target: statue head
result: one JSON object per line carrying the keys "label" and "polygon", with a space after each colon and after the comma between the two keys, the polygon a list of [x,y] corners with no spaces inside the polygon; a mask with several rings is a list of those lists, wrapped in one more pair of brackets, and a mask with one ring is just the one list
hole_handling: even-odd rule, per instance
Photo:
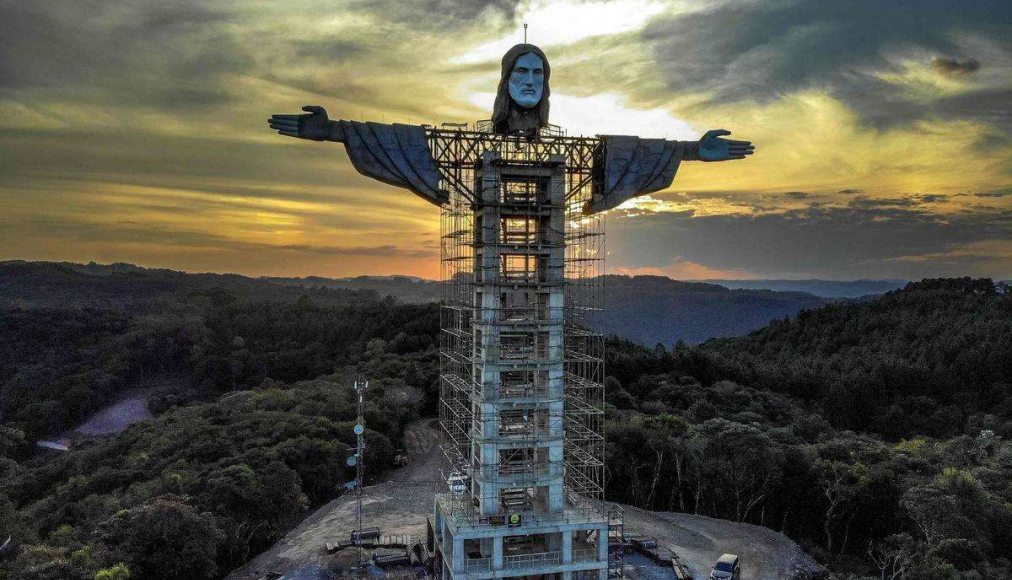
{"label": "statue head", "polygon": [[501,76],[494,105],[492,119],[496,133],[505,133],[515,130],[544,127],[548,125],[550,86],[550,66],[547,58],[541,49],[531,44],[517,44],[504,55],[501,65]]}

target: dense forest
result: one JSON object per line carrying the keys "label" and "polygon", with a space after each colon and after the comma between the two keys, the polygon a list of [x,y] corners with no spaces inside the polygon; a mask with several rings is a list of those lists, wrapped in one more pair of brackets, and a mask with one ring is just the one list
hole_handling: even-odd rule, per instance
{"label": "dense forest", "polygon": [[[30,439],[64,431],[117,397],[124,390],[151,384],[168,384],[156,394],[156,410],[184,401],[207,400],[225,392],[256,387],[267,378],[283,382],[315,378],[348,365],[359,365],[370,348],[381,348],[399,357],[394,366],[408,365],[417,383],[434,380],[436,359],[433,349],[439,316],[432,305],[403,305],[372,292],[322,288],[287,287],[236,276],[170,274],[129,271],[104,275],[82,273],[58,264],[0,264],[0,385],[0,420],[23,430]],[[436,409],[431,395],[426,408]],[[418,378],[424,366],[428,377]]]}
{"label": "dense forest", "polygon": [[[372,478],[381,477],[409,422],[435,414],[438,311],[433,304],[405,304],[370,291],[287,285],[238,277],[78,268],[49,264],[0,264],[0,533],[13,535],[12,547],[0,555],[0,579],[217,578],[277,540],[307,512],[341,493],[351,475],[343,469],[355,413],[349,385],[358,373],[371,377],[366,417]],[[738,338],[648,349],[626,339],[609,338],[607,353],[607,471],[609,499],[655,510],[683,511],[760,524],[784,532],[829,567],[836,578],[995,578],[1012,576],[1012,295],[1004,285],[970,279],[922,281],[868,302],[822,306]],[[149,388],[156,417],[111,437],[77,439],[68,453],[38,452],[33,440],[67,431],[97,409],[136,388]]]}
{"label": "dense forest", "polygon": [[863,304],[829,306],[801,313],[795,319],[776,322],[748,336],[707,343],[702,351],[710,356],[711,373],[755,388],[788,394],[810,402],[838,428],[877,433],[893,441],[917,435],[944,437],[987,426],[1012,436],[1012,424],[1006,422],[1012,412],[1012,299],[1005,284],[994,285],[990,280],[940,279],[911,283],[905,289]]}
{"label": "dense forest", "polygon": [[[149,275],[130,270],[98,275],[52,264],[12,264],[0,270],[0,531],[14,542],[0,558],[0,578],[70,580],[130,574],[131,578],[218,578],[274,542],[312,507],[334,498],[353,475],[343,468],[356,412],[349,385],[358,374],[370,377],[369,400],[365,414],[372,477],[381,477],[409,422],[435,414],[438,316],[436,305],[405,305],[367,291],[289,287],[230,276]],[[126,391],[154,384],[150,405],[158,416],[111,438],[75,440],[72,451],[61,455],[36,452],[34,440],[65,431]]]}
{"label": "dense forest", "polygon": [[610,405],[606,460],[609,498],[649,509],[690,512],[759,524],[784,532],[843,578],[1012,578],[1012,291],[988,280],[950,279],[916,282],[869,303],[827,306],[769,326],[747,336],[669,351],[660,344],[651,352],[626,341],[610,341],[606,395]]}

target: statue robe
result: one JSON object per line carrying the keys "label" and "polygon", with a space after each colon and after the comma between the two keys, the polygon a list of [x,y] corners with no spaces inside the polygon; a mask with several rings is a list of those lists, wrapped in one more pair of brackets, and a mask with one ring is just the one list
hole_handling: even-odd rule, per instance
{"label": "statue robe", "polygon": [[593,196],[584,212],[590,214],[611,209],[634,197],[666,189],[671,185],[682,160],[698,159],[695,142],[673,141],[662,139],[645,139],[633,136],[601,136],[604,149],[604,168],[593,185]]}
{"label": "statue robe", "polygon": [[[421,126],[348,121],[340,121],[347,152],[354,167],[362,174],[388,184],[407,189],[436,205],[443,205],[449,201],[448,191],[441,189],[441,175],[429,149],[425,128]],[[589,214],[611,209],[634,197],[665,189],[670,186],[682,159],[695,159],[695,143],[660,139],[644,139],[633,136],[600,136],[599,140],[604,153],[602,157],[605,166],[594,170],[593,196],[584,211]]]}
{"label": "statue robe", "polygon": [[340,121],[347,152],[354,168],[362,174],[388,184],[408,189],[430,202],[441,206],[449,201],[449,193],[440,188],[441,174],[429,150],[425,129],[421,126],[367,122]]}

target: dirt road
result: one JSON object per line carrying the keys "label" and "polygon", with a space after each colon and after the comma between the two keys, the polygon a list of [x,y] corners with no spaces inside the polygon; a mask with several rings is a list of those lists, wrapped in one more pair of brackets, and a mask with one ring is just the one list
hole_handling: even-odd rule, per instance
{"label": "dirt road", "polygon": [[154,389],[135,389],[122,393],[117,401],[93,414],[87,420],[72,431],[68,431],[53,439],[37,441],[37,446],[58,451],[68,451],[71,446],[71,442],[75,434],[91,437],[109,435],[119,433],[135,423],[153,418],[153,414],[148,409],[148,400]]}
{"label": "dirt road", "polygon": [[[781,534],[758,526],[678,513],[658,513],[625,507],[625,532],[655,537],[661,546],[672,549],[690,567],[695,579],[705,580],[709,576],[710,567],[723,552],[737,553],[743,561],[743,580],[778,580],[798,577],[797,571],[818,570],[818,565],[793,542]],[[427,423],[409,426],[406,436],[410,464],[392,472],[390,481],[365,488],[363,525],[380,527],[384,535],[405,534],[424,539],[426,517],[430,515],[435,481],[438,477],[438,452],[436,431]],[[326,560],[325,542],[346,538],[355,524],[355,503],[353,495],[345,495],[319,508],[271,548],[230,574],[226,580],[255,580],[324,564]]]}

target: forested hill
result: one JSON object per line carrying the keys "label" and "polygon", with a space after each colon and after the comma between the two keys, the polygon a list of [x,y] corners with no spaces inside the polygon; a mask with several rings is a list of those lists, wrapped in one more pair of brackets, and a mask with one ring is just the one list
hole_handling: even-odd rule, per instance
{"label": "forested hill", "polygon": [[[0,305],[30,304],[34,306],[97,306],[138,311],[156,309],[189,293],[226,292],[240,300],[254,296],[259,300],[285,300],[307,294],[315,300],[329,303],[368,300],[389,295],[406,304],[426,304],[440,300],[440,283],[404,276],[367,276],[334,279],[318,277],[296,278],[255,278],[223,274],[194,274],[162,269],[143,268],[128,264],[109,265],[12,261],[0,263]],[[801,310],[817,308],[833,300],[803,292],[750,289],[729,289],[715,284],[675,281],[664,276],[603,276],[604,311],[592,322],[596,330],[606,334],[619,336],[651,347],[658,343],[671,346],[680,341],[694,345],[711,338],[737,336],[762,327],[771,321],[793,316]]]}
{"label": "forested hill", "polygon": [[832,304],[817,310],[804,311],[792,320],[777,321],[745,337],[708,341],[700,351],[709,358],[715,374],[761,389],[788,394],[816,403],[836,427],[879,433],[892,439],[919,434],[945,436],[963,432],[964,427],[997,416],[1012,422],[1012,293],[1007,285],[984,279],[926,279],[868,302]]}
{"label": "forested hill", "polygon": [[920,580],[1012,577],[1012,292],[985,279],[924,280],[863,304],[835,304],[799,314],[794,320],[776,322],[745,337],[709,341],[699,346],[649,349],[614,339],[608,345],[606,396],[608,403],[606,461],[608,499],[652,510],[697,513],[759,524],[783,531],[836,573],[830,580],[873,578]]}
{"label": "forested hill", "polygon": [[265,277],[264,280],[280,284],[299,286],[319,286],[357,290],[369,290],[377,292],[382,295],[392,296],[405,303],[426,303],[437,302],[441,299],[442,291],[442,286],[438,281],[428,280],[413,277],[392,275],[393,276],[363,276],[339,278],[338,279],[313,276],[300,278]]}
{"label": "forested hill", "polygon": [[[677,281],[663,276],[640,276],[606,275],[601,281],[603,285],[603,311],[591,322],[597,331],[618,336],[652,347],[658,343],[670,346],[679,341],[696,344],[713,337],[737,336],[759,328],[773,320],[793,316],[802,309],[816,308],[833,301],[804,292],[751,289],[730,289],[716,284]],[[378,277],[362,276],[354,278],[331,279],[321,278],[272,278],[268,280],[279,283],[375,291],[383,295],[390,295],[409,303],[439,301],[440,285],[436,282],[401,276]]]}
{"label": "forested hill", "polygon": [[604,279],[604,310],[594,320],[595,329],[606,334],[616,335],[649,346],[660,343],[669,347],[680,341],[690,344],[696,344],[711,338],[737,336],[762,327],[771,321],[793,316],[803,309],[814,309],[831,301],[808,293],[765,290],[733,290],[714,284],[676,281],[662,276],[634,276],[606,275]]}
{"label": "forested hill", "polygon": [[209,300],[226,293],[234,300],[259,300],[289,301],[307,295],[315,300],[333,304],[345,304],[379,299],[380,294],[371,289],[331,288],[310,284],[296,287],[230,274],[188,273],[164,269],[147,269],[128,264],[113,264],[109,265],[44,262],[0,261],[0,306],[61,307],[93,307],[135,311],[157,310],[169,303],[203,298]]}
{"label": "forested hill", "polygon": [[[157,391],[150,396],[155,409],[198,400],[210,400],[224,392],[257,387],[266,379],[288,382],[315,378],[361,362],[368,352],[378,349],[398,356],[411,373],[410,385],[428,389],[434,377],[438,318],[436,305],[406,305],[368,290],[290,287],[238,276],[182,273],[162,270],[46,263],[7,262],[0,265],[0,422],[23,431],[30,441],[70,429],[132,388]],[[434,389],[428,393],[428,404],[434,408]]]}
{"label": "forested hill", "polygon": [[848,280],[844,281],[812,279],[791,280],[775,279],[747,279],[743,280],[727,279],[711,279],[703,281],[734,289],[765,289],[769,290],[803,292],[829,298],[861,298],[869,296],[880,295],[903,287],[910,281],[893,279],[877,280]]}
{"label": "forested hill", "polygon": [[[0,533],[13,539],[0,561],[0,580],[87,580],[124,577],[119,567],[129,568],[131,578],[150,580],[205,580],[219,577],[270,545],[305,514],[305,509],[331,500],[352,476],[343,463],[356,411],[349,384],[358,374],[370,378],[369,400],[365,410],[371,479],[383,477],[408,423],[435,414],[438,389],[438,312],[435,304],[403,304],[372,291],[288,286],[238,276],[194,275],[122,265],[111,266],[11,262],[0,264]],[[70,435],[71,451],[60,456],[38,451],[34,440],[64,433],[127,392],[142,391],[155,417],[110,437],[94,439]]]}

